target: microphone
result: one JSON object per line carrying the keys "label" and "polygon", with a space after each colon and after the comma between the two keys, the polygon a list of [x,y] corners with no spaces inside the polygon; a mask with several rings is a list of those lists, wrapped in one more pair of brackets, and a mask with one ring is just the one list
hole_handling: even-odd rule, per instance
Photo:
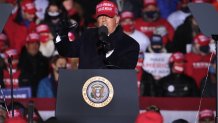
{"label": "microphone", "polygon": [[103,53],[107,53],[109,51],[113,50],[112,42],[109,40],[108,32],[108,28],[106,26],[102,26],[98,28],[98,35],[99,41],[97,43],[97,49],[101,51],[103,51]]}
{"label": "microphone", "polygon": [[13,57],[11,54],[8,59],[9,69],[10,78],[11,88],[11,98],[12,110],[11,108],[12,112],[12,117],[14,117],[14,103],[13,90],[13,81],[12,68],[12,63]]}
{"label": "microphone", "polygon": [[28,105],[28,123],[33,123],[33,119],[34,109],[34,104],[31,100]]}

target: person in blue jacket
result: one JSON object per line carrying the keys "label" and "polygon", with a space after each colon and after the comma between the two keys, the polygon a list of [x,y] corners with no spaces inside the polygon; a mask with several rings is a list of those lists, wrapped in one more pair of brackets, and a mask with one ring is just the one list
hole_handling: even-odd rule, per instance
{"label": "person in blue jacket", "polygon": [[52,69],[52,70],[50,74],[46,77],[41,80],[39,84],[37,93],[37,97],[42,98],[55,98],[57,94],[57,89],[59,73],[58,72],[60,68],[66,68],[67,61],[66,58],[59,55],[54,56],[51,60],[51,64],[50,62]]}

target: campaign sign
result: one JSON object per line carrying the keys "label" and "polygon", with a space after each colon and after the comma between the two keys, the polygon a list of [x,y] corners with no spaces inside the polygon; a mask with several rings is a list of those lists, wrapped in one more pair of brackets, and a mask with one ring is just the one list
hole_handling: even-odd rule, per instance
{"label": "campaign sign", "polygon": [[170,74],[169,61],[169,59],[171,55],[170,53],[145,53],[144,55],[144,59],[142,67],[143,69],[154,76],[155,80],[158,80]]}
{"label": "campaign sign", "polygon": [[[31,88],[29,87],[23,87],[21,88],[17,88],[13,90],[14,99],[15,98],[20,98],[24,99],[27,98],[31,98]],[[12,98],[11,97],[11,89],[1,89],[2,91],[0,94],[0,98],[3,98],[3,94],[4,95],[6,99]]]}

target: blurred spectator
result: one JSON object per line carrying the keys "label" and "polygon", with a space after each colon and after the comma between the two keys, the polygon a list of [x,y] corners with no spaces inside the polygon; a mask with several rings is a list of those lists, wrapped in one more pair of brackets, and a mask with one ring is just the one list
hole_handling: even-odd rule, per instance
{"label": "blurred spectator", "polygon": [[186,53],[186,46],[187,44],[191,44],[193,40],[193,36],[194,37],[200,33],[200,29],[198,25],[197,24],[196,20],[192,17],[194,16],[188,16],[185,20],[183,24],[179,26],[175,32],[174,38],[173,41],[173,47],[172,51],[175,52],[179,52],[177,51],[184,53]]}
{"label": "blurred spectator", "polygon": [[38,85],[38,82],[43,78],[48,75],[49,68],[48,59],[42,55],[40,51],[39,50],[39,44],[40,46],[39,39],[39,35],[36,33],[30,33],[27,38],[26,40],[26,44],[21,53],[18,66],[20,69],[21,70],[20,81],[21,86],[30,86],[32,90],[32,96],[35,97],[36,97],[36,93]]}
{"label": "blurred spectator", "polygon": [[171,69],[171,74],[159,80],[158,84],[159,84],[158,94],[159,96],[172,97],[182,97],[197,96],[198,94],[198,92],[196,84],[194,80],[190,77],[184,74],[184,60],[185,62],[184,56],[182,53],[178,52],[175,53],[174,52],[170,58],[170,62],[169,65]]}
{"label": "blurred spectator", "polygon": [[44,56],[48,58],[49,58],[54,55],[55,51],[55,46],[53,40],[53,36],[48,26],[49,25],[43,24],[41,24],[37,26],[36,30],[39,34],[40,38],[40,45],[39,50],[42,54]]}
{"label": "blurred spectator", "polygon": [[176,11],[179,0],[157,0],[158,6],[160,10],[161,17],[162,17],[166,19],[172,12]]}
{"label": "blurred spectator", "polygon": [[34,0],[35,5],[36,7],[36,11],[37,9],[36,14],[37,18],[41,21],[44,20],[45,16],[45,13],[47,6],[48,8],[49,0]]}
{"label": "blurred spectator", "polygon": [[5,33],[0,33],[0,53],[4,53],[5,51],[8,47],[8,39],[7,35],[3,34]]}
{"label": "blurred spectator", "polygon": [[138,115],[135,123],[163,123],[164,121],[164,120],[160,113],[152,111],[148,111],[143,113],[142,113]]}
{"label": "blurred spectator", "polygon": [[144,53],[150,44],[150,41],[148,37],[141,32],[135,29],[135,21],[133,13],[130,11],[125,11],[120,14],[121,20],[120,18],[120,23],[123,29],[124,33],[128,35],[134,39],[138,42],[140,47],[139,56],[136,68],[137,72],[137,76],[139,82],[140,81],[142,73],[142,69],[141,66],[142,68],[143,57]]}
{"label": "blurred spectator", "polygon": [[61,8],[61,5],[56,1],[50,1],[45,13],[45,18],[43,22],[41,23],[44,23],[48,25],[50,30],[52,33],[53,37],[56,37],[56,32],[60,27],[60,25],[61,27],[60,22],[66,14]]}
{"label": "blurred spectator", "polygon": [[49,76],[42,79],[39,84],[37,93],[37,97],[44,98],[53,98],[57,96],[58,76],[59,78],[59,69],[64,68],[66,68],[66,64],[67,62],[66,58],[65,58],[61,56],[57,55],[53,57],[50,64],[51,64],[52,70],[52,71]]}
{"label": "blurred spectator", "polygon": [[215,123],[215,117],[213,111],[208,109],[207,109],[200,111],[199,116],[199,123]]}
{"label": "blurred spectator", "polygon": [[185,58],[186,62],[185,67],[185,74],[186,74],[194,79],[196,83],[198,88],[200,87],[200,83],[203,78],[204,77],[206,76],[208,69],[210,61],[211,56],[209,44],[211,39],[207,37],[202,34],[201,34],[194,36],[193,47],[192,45],[193,49],[191,53],[186,54]]}
{"label": "blurred spectator", "polygon": [[0,123],[6,123],[4,122],[7,117],[7,111],[5,107],[6,106],[2,106],[4,105],[3,102],[0,106]]}
{"label": "blurred spectator", "polygon": [[71,69],[75,70],[78,69],[79,63],[79,58],[67,58],[67,69]]}
{"label": "blurred spectator", "polygon": [[158,107],[155,105],[151,105],[147,107],[146,106],[146,111],[153,111],[159,113],[160,113],[160,111],[159,107]]}
{"label": "blurred spectator", "polygon": [[205,97],[216,97],[217,92],[216,89],[217,89],[216,86],[217,88],[216,83],[217,83],[216,80],[216,57],[214,57],[211,62],[210,67],[209,65],[209,70],[208,77],[205,76],[203,80],[202,80],[200,84],[200,89],[202,93],[203,91],[202,96]]}
{"label": "blurred spectator", "polygon": [[171,123],[189,123],[189,122],[183,119],[178,119],[176,120],[175,120]]}
{"label": "blurred spectator", "polygon": [[140,90],[141,96],[154,96],[156,95],[155,91],[156,87],[156,82],[153,76],[151,75],[153,74],[151,74],[146,71],[142,69],[142,73],[140,86]]}
{"label": "blurred spectator", "polygon": [[7,36],[8,36],[9,44],[10,48],[15,48],[19,54],[22,48],[25,44],[25,40],[28,34],[29,33],[35,30],[36,25],[34,21],[35,19],[35,13],[36,11],[34,3],[31,1],[23,0],[20,5],[15,18],[12,17],[14,16],[10,16],[5,26],[4,30]]}
{"label": "blurred spectator", "polygon": [[8,68],[4,69],[3,74],[3,87],[7,88],[11,88],[10,73],[10,64],[9,61],[8,63],[9,59],[11,59],[12,69],[13,85],[14,88],[18,88],[20,86],[19,79],[21,71],[18,68],[19,57],[18,53],[16,49],[9,49],[5,51],[5,62],[7,66],[7,67]]}
{"label": "blurred spectator", "polygon": [[133,13],[130,11],[125,11],[121,13],[120,16],[120,23],[123,29],[124,33],[125,33],[134,39],[139,43],[140,47],[140,52],[143,53],[145,52],[147,48],[150,44],[150,41],[148,37],[141,32],[139,32],[139,31],[135,29],[135,25],[133,24],[135,24],[134,17]]}
{"label": "blurred spectator", "polygon": [[8,47],[8,40],[7,36],[3,33],[0,33],[0,82],[4,81],[3,80],[3,71],[6,67],[5,60],[4,61],[5,57],[5,52],[4,54],[5,51]]}
{"label": "blurred spectator", "polygon": [[188,3],[191,1],[189,0],[179,0],[180,2],[180,9],[170,14],[167,19],[169,23],[173,26],[176,31],[177,27],[184,23],[185,19],[191,14],[189,9],[188,7]]}
{"label": "blurred spectator", "polygon": [[158,7],[157,4],[156,0],[144,0],[144,7],[142,11],[142,18],[137,19],[135,23],[136,23],[136,29],[142,32],[150,38],[151,38],[153,34],[157,34],[162,36],[163,38],[163,44],[165,45],[171,41],[172,41],[174,34],[174,30],[172,26],[164,19],[160,17],[160,12]]}
{"label": "blurred spectator", "polygon": [[110,0],[113,2],[117,5],[118,9],[119,14],[120,13],[126,11],[132,11],[136,18],[140,17],[141,16],[140,13],[140,7],[141,9],[140,2],[137,0]]}
{"label": "blurred spectator", "polygon": [[147,50],[147,52],[152,53],[166,53],[167,51],[163,43],[163,41],[162,36],[158,35],[156,35],[156,34],[152,36],[150,41],[151,41],[150,45]]}

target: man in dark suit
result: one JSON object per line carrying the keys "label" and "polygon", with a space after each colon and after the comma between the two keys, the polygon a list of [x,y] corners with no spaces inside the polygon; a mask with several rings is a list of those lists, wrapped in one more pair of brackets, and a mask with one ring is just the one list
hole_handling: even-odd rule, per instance
{"label": "man in dark suit", "polygon": [[68,36],[68,31],[65,29],[59,31],[59,35],[56,39],[56,47],[60,55],[67,57],[79,57],[79,69],[102,69],[109,68],[134,69],[136,65],[138,57],[139,49],[139,44],[135,40],[123,33],[122,29],[119,25],[119,21],[120,19],[118,15],[118,11],[116,6],[113,2],[107,1],[101,1],[96,7],[96,16],[97,20],[98,28],[91,28],[84,32],[82,36],[75,40],[70,42]]}

